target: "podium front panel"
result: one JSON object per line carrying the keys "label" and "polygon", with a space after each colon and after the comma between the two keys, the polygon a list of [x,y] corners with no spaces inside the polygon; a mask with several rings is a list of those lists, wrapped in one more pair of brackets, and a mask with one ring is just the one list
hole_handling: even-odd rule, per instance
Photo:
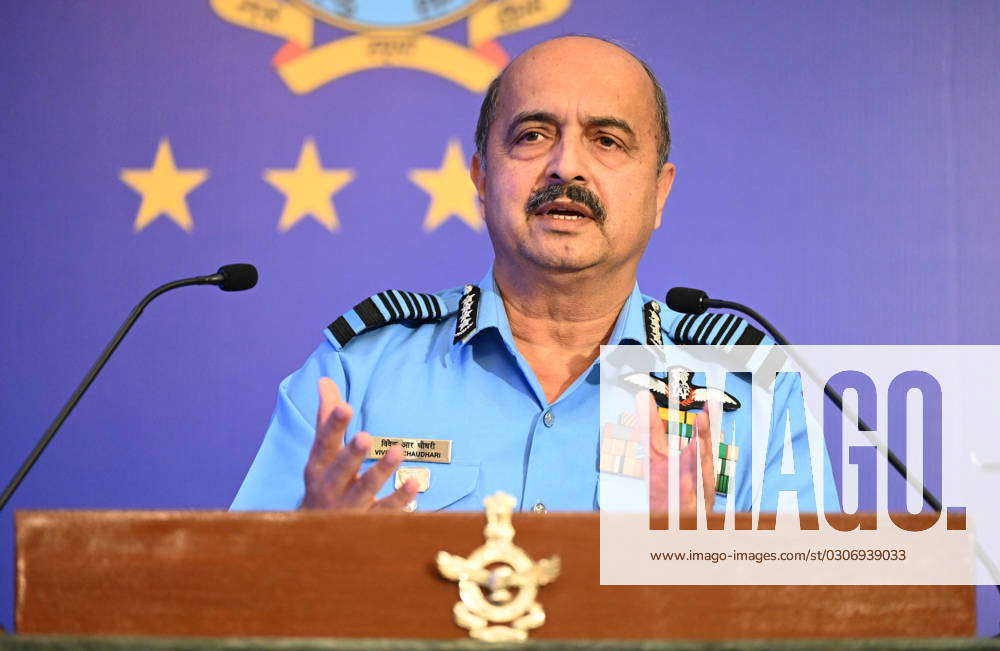
{"label": "podium front panel", "polygon": [[[483,543],[483,513],[456,513],[363,515],[308,512],[244,513],[200,511],[18,511],[17,518],[16,626],[19,633],[88,635],[336,637],[341,638],[467,638],[467,632],[453,623],[452,608],[458,600],[457,585],[440,577],[434,562],[438,550],[467,555]],[[973,586],[679,586],[629,587],[599,585],[599,516],[595,513],[515,514],[516,542],[534,559],[560,555],[563,571],[555,582],[540,589],[538,600],[545,608],[546,624],[530,632],[533,639],[688,639],[921,637],[972,636],[976,628]]]}

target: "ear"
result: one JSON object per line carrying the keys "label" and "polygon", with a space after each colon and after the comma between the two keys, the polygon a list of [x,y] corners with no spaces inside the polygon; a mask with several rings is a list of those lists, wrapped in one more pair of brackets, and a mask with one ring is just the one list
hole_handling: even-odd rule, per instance
{"label": "ear", "polygon": [[472,157],[470,167],[470,177],[477,190],[480,207],[484,214],[486,191],[486,179],[485,166],[477,151]]}
{"label": "ear", "polygon": [[676,168],[672,163],[666,162],[658,173],[656,183],[657,187],[656,208],[656,220],[654,225],[654,229],[659,228],[661,224],[663,210],[673,184],[676,172]]}

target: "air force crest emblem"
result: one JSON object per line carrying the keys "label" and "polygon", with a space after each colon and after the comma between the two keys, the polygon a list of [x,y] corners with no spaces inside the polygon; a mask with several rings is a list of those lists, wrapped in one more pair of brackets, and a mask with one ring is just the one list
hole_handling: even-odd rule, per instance
{"label": "air force crest emblem", "polygon": [[[550,22],[564,14],[573,0],[416,0],[405,2],[381,0],[208,0],[218,17],[236,25],[281,38],[284,42],[272,58],[272,65],[293,94],[304,94],[340,77],[372,68],[401,67],[420,70],[446,78],[474,92],[483,92],[510,58],[497,38]],[[460,20],[467,20],[467,43],[462,43],[427,33]],[[318,45],[314,42],[316,20],[353,33]]]}
{"label": "air force crest emblem", "polygon": [[485,499],[487,524],[484,530],[486,541],[467,558],[439,550],[436,561],[438,569],[443,578],[458,582],[460,601],[453,606],[454,621],[457,625],[468,630],[471,638],[491,642],[522,642],[527,639],[529,631],[545,623],[545,610],[536,600],[539,588],[554,581],[560,574],[561,562],[558,556],[534,561],[518,546],[513,543],[515,533],[511,517],[516,500],[508,494],[497,492]]}

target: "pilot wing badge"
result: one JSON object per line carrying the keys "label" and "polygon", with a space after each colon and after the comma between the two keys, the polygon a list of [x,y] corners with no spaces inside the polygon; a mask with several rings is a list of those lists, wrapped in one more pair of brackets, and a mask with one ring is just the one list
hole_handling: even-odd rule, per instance
{"label": "pilot wing badge", "polygon": [[678,409],[684,411],[703,409],[706,403],[720,402],[724,411],[735,411],[742,405],[736,397],[720,389],[695,385],[692,381],[695,373],[682,366],[673,366],[667,369],[665,380],[652,373],[637,372],[625,375],[622,379],[628,385],[649,390],[653,395],[658,407]]}

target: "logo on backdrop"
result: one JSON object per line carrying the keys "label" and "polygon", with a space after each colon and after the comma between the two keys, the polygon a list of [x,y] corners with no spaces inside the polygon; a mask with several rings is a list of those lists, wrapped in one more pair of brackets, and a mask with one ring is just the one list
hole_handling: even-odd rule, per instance
{"label": "logo on backdrop", "polygon": [[[559,18],[568,8],[573,0],[416,0],[409,2],[388,2],[381,0],[210,0],[212,9],[223,19],[239,26],[281,38],[284,42],[272,59],[273,68],[293,93],[304,94],[346,75],[374,68],[401,67],[420,70],[446,78],[474,92],[483,92],[510,58],[496,38],[544,24]],[[314,43],[314,23],[317,19],[355,34],[318,45]],[[461,20],[467,20],[467,43],[461,43],[426,33]]]}
{"label": "logo on backdrop", "polygon": [[[511,57],[496,39],[553,21],[565,13],[573,0],[414,0],[407,2],[376,0],[208,0],[216,15],[235,25],[281,38],[283,42],[270,63],[293,94],[305,94],[341,77],[373,68],[396,67],[428,72],[447,79],[475,93],[482,93]],[[312,137],[304,137],[294,166],[264,167],[260,178],[284,196],[284,206],[275,223],[280,234],[310,220],[333,233],[343,227],[333,197],[356,178],[359,171],[346,167],[324,167],[319,145]],[[210,177],[207,168],[177,168],[169,139],[161,139],[150,168],[124,168],[118,178],[142,197],[133,225],[138,233],[163,216],[188,233],[195,230],[195,219],[188,207],[187,195]],[[446,143],[439,167],[407,169],[406,178],[430,197],[421,228],[429,234],[454,217],[475,232],[483,229],[476,188],[472,184],[459,138],[452,138]],[[316,19],[353,33],[318,45],[314,41]],[[466,42],[458,42],[427,33],[462,20],[467,24]]]}

